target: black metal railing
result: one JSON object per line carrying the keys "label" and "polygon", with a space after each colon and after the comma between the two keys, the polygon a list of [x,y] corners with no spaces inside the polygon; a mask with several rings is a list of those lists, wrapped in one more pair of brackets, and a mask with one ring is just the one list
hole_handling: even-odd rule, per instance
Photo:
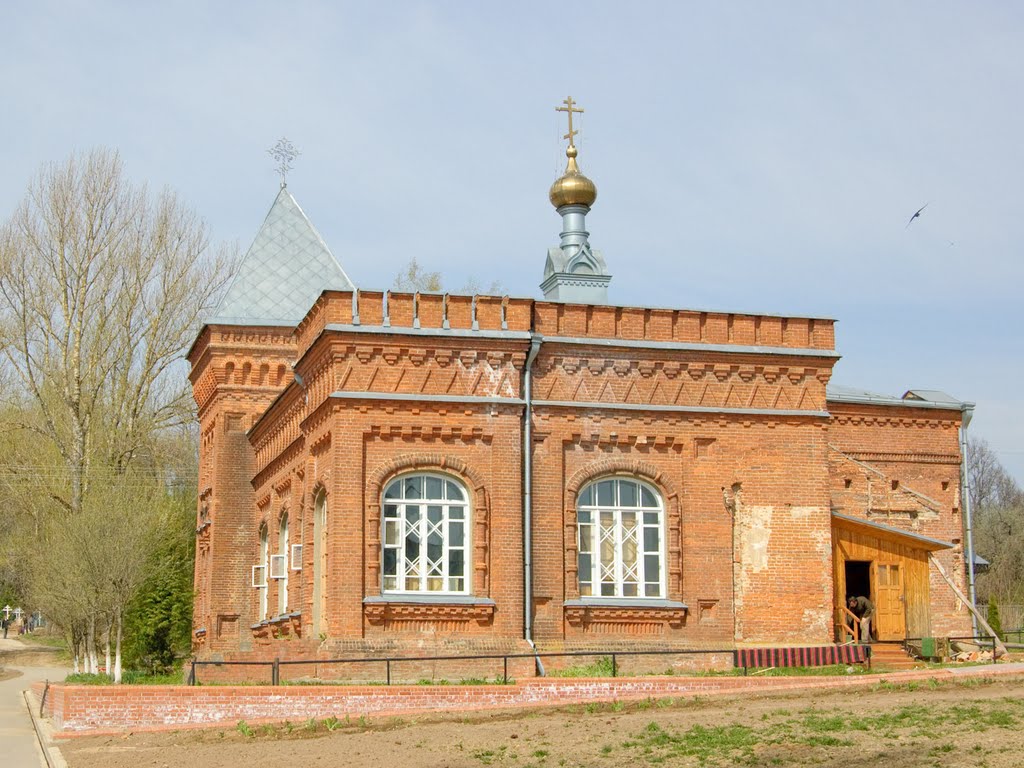
{"label": "black metal railing", "polygon": [[[1002,637],[1005,642],[1009,642],[1024,643],[1024,628],[1002,630]],[[1012,635],[1015,639],[1011,639]]]}
{"label": "black metal railing", "polygon": [[202,666],[215,667],[249,666],[270,667],[271,686],[281,685],[281,668],[288,666],[311,666],[353,664],[358,665],[375,664],[384,666],[384,681],[386,685],[392,685],[392,672],[394,667],[403,664],[443,661],[501,661],[501,677],[496,679],[507,685],[510,680],[508,670],[509,660],[527,659],[531,660],[551,658],[576,658],[583,657],[610,658],[611,678],[618,675],[620,657],[687,655],[727,655],[732,662],[734,649],[667,649],[632,651],[612,650],[599,650],[504,654],[492,654],[355,658],[288,660],[275,659],[267,661],[217,661],[192,659],[187,685],[199,685],[197,668]]}

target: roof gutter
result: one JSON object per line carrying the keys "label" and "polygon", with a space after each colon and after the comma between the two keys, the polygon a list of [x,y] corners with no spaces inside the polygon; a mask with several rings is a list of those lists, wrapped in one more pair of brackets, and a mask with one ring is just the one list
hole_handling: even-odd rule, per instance
{"label": "roof gutter", "polygon": [[[965,540],[965,557],[967,566],[968,584],[968,593],[972,608],[976,604],[975,569],[975,554],[974,550],[968,444],[966,431],[973,417],[974,403],[963,403],[961,408],[962,420],[959,432],[961,456],[961,504],[963,513]],[[978,635],[978,620],[973,610],[971,614],[974,634]]]}
{"label": "roof gutter", "polygon": [[[524,590],[524,638],[533,648],[533,589],[532,566],[532,450],[533,446],[532,433],[532,367],[540,351],[542,340],[542,336],[531,334],[530,348],[524,367],[524,398],[525,404],[523,434],[523,490]],[[537,656],[538,671],[543,675],[543,668]]]}

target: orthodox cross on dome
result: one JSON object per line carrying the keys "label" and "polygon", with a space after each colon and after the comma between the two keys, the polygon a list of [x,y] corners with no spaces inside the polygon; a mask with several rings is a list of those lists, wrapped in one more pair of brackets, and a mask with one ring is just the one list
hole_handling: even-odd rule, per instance
{"label": "orthodox cross on dome", "polygon": [[301,154],[287,138],[281,137],[274,146],[266,151],[277,161],[276,171],[281,177],[281,188],[287,187],[286,180],[287,172],[292,169],[292,161]]}
{"label": "orthodox cross on dome", "polygon": [[570,96],[562,102],[565,106],[554,108],[560,112],[566,112],[568,115],[568,124],[569,132],[562,137],[569,140],[569,146],[574,147],[574,137],[579,132],[573,130],[573,113],[582,114],[584,109],[575,107],[576,102]]}

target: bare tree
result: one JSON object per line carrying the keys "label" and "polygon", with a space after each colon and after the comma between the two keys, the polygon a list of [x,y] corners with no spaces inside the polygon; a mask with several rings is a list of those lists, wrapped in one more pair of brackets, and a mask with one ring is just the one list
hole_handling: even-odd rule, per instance
{"label": "bare tree", "polygon": [[144,187],[135,187],[125,178],[118,154],[97,150],[44,169],[30,187],[26,198],[0,231],[0,342],[7,372],[34,407],[37,418],[15,420],[15,427],[33,432],[54,446],[66,468],[70,488],[58,501],[70,512],[81,513],[93,461],[123,470],[156,431],[189,418],[189,401],[184,377],[174,378],[167,373],[197,332],[200,318],[229,276],[234,256],[225,250],[211,255],[205,225],[167,190],[152,200]]}
{"label": "bare tree", "polygon": [[413,257],[408,264],[396,277],[392,287],[396,290],[409,292],[420,291],[442,291],[441,273],[439,271],[431,272],[427,271],[419,264],[417,259]]}
{"label": "bare tree", "polygon": [[[392,289],[407,292],[423,291],[436,292],[445,290],[441,271],[428,271],[421,266],[414,256],[410,261],[396,277]],[[504,288],[499,281],[492,281],[485,287],[475,276],[469,276],[464,284],[457,292],[461,294],[473,294],[500,295],[504,293]]]}
{"label": "bare tree", "polygon": [[22,538],[16,542],[32,598],[65,632],[87,671],[98,671],[97,647],[105,634],[108,659],[112,642],[115,656],[106,666],[119,680],[123,613],[140,581],[172,486],[188,478],[170,471],[165,435],[193,421],[191,400],[181,358],[237,261],[230,249],[210,250],[206,226],[168,190],[154,197],[126,179],[117,153],[98,150],[43,169],[10,219],[0,227],[0,379],[8,384],[0,394],[0,437],[9,458],[0,468],[0,496],[18,506]]}
{"label": "bare tree", "polygon": [[995,453],[984,440],[972,439],[969,444],[968,454],[971,489],[975,526],[975,547],[979,555],[990,561],[988,569],[979,575],[977,581],[979,596],[985,601],[992,595],[1002,604],[1024,604],[1024,491],[1002,465]]}

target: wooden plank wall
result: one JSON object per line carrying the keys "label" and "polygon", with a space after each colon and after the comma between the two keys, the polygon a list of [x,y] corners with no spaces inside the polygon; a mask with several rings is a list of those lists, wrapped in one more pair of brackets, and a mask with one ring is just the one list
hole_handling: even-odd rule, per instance
{"label": "wooden plank wall", "polygon": [[[895,542],[833,526],[834,555],[834,571],[836,622],[842,621],[839,607],[844,605],[846,588],[845,579],[845,561],[900,562],[903,572],[906,612],[906,630],[908,638],[930,636],[930,615],[929,570],[926,551],[914,549]],[[874,591],[876,574],[873,564],[872,569],[872,587]],[[870,599],[875,600],[876,595],[872,594]]]}

